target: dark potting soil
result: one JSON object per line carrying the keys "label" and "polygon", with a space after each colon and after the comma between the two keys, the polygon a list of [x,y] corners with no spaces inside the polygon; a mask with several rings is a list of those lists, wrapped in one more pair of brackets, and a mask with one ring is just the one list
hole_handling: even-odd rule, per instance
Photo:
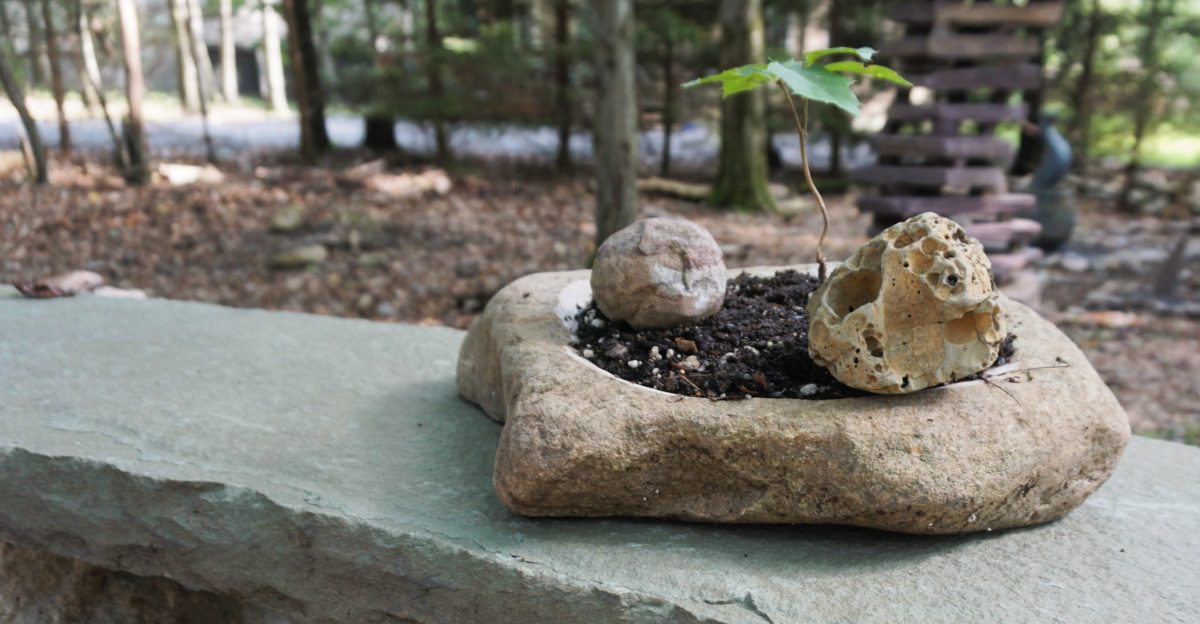
{"label": "dark potting soil", "polygon": [[[729,281],[723,307],[717,314],[700,322],[666,329],[635,330],[623,322],[610,322],[593,302],[577,313],[577,340],[572,346],[591,362],[622,379],[652,388],[681,395],[713,399],[776,398],[831,399],[868,395],[838,382],[825,368],[815,363],[808,354],[808,321],[805,310],[809,295],[819,286],[816,278],[789,269],[768,277],[753,277],[743,273]],[[1012,334],[1001,347],[1000,358],[1012,358]]]}

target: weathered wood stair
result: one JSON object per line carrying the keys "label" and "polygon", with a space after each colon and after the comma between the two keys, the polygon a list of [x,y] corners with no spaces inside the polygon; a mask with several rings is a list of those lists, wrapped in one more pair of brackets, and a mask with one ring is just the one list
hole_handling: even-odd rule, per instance
{"label": "weathered wood stair", "polygon": [[904,35],[883,48],[890,62],[919,87],[902,92],[890,109],[886,127],[869,141],[877,154],[877,163],[851,172],[855,181],[875,188],[859,196],[859,209],[874,214],[874,231],[928,210],[956,219],[992,253],[998,281],[1009,282],[1038,256],[1026,247],[1040,232],[1038,223],[1015,216],[1034,207],[1034,196],[1009,190],[1008,169],[1016,148],[1008,141],[994,135],[998,124],[1021,123],[1030,118],[1029,95],[1042,89],[1041,31],[1058,23],[1062,13],[1061,0],[1030,0],[1026,5],[938,0],[925,0],[894,4],[887,16],[904,27]]}

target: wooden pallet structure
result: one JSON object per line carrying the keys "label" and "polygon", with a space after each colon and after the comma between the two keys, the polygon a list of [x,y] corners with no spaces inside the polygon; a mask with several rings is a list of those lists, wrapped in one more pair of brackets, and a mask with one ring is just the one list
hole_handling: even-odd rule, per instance
{"label": "wooden pallet structure", "polygon": [[1040,252],[1028,245],[1040,231],[1039,223],[1015,216],[1034,207],[1034,195],[1010,192],[1007,169],[1016,151],[1010,142],[994,135],[998,123],[1024,121],[1030,114],[1025,100],[1042,88],[1041,33],[1060,21],[1062,1],[1030,0],[1024,5],[987,1],[915,0],[892,6],[887,17],[903,25],[905,35],[883,47],[889,62],[921,89],[903,89],[890,108],[885,128],[870,140],[877,155],[877,164],[851,172],[856,181],[876,188],[858,198],[859,210],[873,213],[875,230],[929,210],[956,220],[990,252],[998,282],[1014,282]]}

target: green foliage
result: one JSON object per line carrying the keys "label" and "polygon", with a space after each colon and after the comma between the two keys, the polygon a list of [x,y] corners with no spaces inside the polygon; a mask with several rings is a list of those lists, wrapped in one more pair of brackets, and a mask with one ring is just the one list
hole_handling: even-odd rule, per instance
{"label": "green foliage", "polygon": [[[819,266],[818,279],[824,282],[827,272],[822,247],[829,225],[828,211],[809,170],[806,146],[807,126],[807,106],[801,115],[791,96],[830,104],[856,116],[860,110],[857,97],[850,88],[855,76],[862,75],[873,76],[905,86],[912,85],[893,70],[882,66],[868,65],[876,50],[869,48],[836,47],[811,51],[804,54],[804,60],[771,61],[766,64],[751,64],[729,69],[715,75],[694,80],[684,84],[685,88],[714,83],[721,83],[724,97],[754,89],[765,84],[777,84],[783,88],[791,107],[800,141],[801,166],[808,186],[815,198],[823,219],[823,228],[817,243],[815,258]],[[756,183],[765,186],[766,174],[751,172],[731,176],[734,182]],[[852,55],[860,59],[821,64],[823,58]],[[720,184],[714,191],[714,198],[720,198],[722,190]],[[728,165],[724,156],[721,161],[722,169]]]}
{"label": "green foliage", "polygon": [[636,23],[639,47],[652,46],[665,43],[694,42],[701,39],[705,36],[705,29],[699,24],[689,19],[669,5],[656,5],[638,13]]}
{"label": "green foliage", "polygon": [[717,74],[687,82],[682,85],[685,89],[701,85],[715,83],[721,83],[724,97],[753,89],[763,84],[770,84],[779,78],[766,72],[768,64],[752,64],[726,70]]}
{"label": "green foliage", "polygon": [[804,62],[808,65],[812,65],[818,60],[831,55],[842,55],[853,54],[858,56],[864,60],[869,61],[877,51],[868,47],[853,48],[847,47],[836,47],[816,50],[804,53]]}
{"label": "green foliage", "polygon": [[[511,24],[484,25],[476,36],[449,35],[442,38],[442,47],[433,51],[424,48],[387,56],[378,68],[371,68],[368,79],[351,79],[340,94],[347,98],[359,86],[359,96],[351,102],[371,102],[370,110],[417,119],[438,119],[446,121],[533,122],[553,118],[553,100],[545,96],[552,87],[544,60],[524,50]],[[436,63],[440,69],[444,95],[436,97],[429,93],[427,65],[430,61]]]}
{"label": "green foliage", "polygon": [[[878,78],[904,86],[912,85],[895,71],[882,65],[868,64],[875,51],[870,48],[839,47],[811,51],[804,54],[805,60],[772,61],[765,64],[752,64],[729,69],[716,74],[684,83],[684,88],[719,83],[725,97],[753,89],[765,84],[783,83],[791,93],[806,99],[831,104],[856,116],[859,111],[858,99],[850,88],[855,76],[863,75]],[[848,60],[822,64],[818,62],[829,56],[855,55],[861,60]]]}
{"label": "green foliage", "polygon": [[790,89],[792,93],[811,100],[832,104],[854,115],[858,115],[859,109],[857,98],[850,88],[853,80],[847,76],[831,71],[824,66],[805,64],[792,60],[781,63],[773,60],[768,66],[768,71]]}
{"label": "green foliage", "polygon": [[[1155,64],[1142,54],[1149,24],[1151,0],[1090,0],[1065,3],[1063,21],[1049,34],[1046,53],[1048,82],[1045,97],[1048,108],[1060,116],[1060,126],[1076,150],[1076,158],[1114,157],[1118,160],[1130,159],[1137,109],[1143,105],[1152,107],[1141,152],[1143,163],[1159,165],[1194,167],[1200,164],[1200,107],[1193,105],[1200,97],[1200,72],[1196,72],[1196,59],[1200,52],[1200,1],[1162,1],[1158,13],[1158,34],[1152,41]],[[1083,78],[1093,17],[1098,24],[1090,74]],[[1153,76],[1154,88],[1144,90],[1142,78],[1147,72]],[[1076,102],[1085,108],[1076,110]]]}

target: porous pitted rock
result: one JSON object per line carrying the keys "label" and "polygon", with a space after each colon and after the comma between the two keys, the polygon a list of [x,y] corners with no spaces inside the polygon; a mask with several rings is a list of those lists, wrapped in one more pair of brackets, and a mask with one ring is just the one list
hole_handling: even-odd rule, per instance
{"label": "porous pitted rock", "polygon": [[719,245],[703,227],[689,221],[671,218],[650,218],[640,220],[610,236],[598,249],[591,278],[591,285],[598,306],[609,319],[626,322],[636,329],[665,328],[706,318],[720,310],[726,289],[726,269]]}
{"label": "porous pitted rock", "polygon": [[843,383],[870,392],[890,394],[907,393],[967,377],[994,364],[1007,332],[988,258],[981,245],[953,221],[932,213],[924,213],[892,226],[858,249],[845,263],[838,267],[812,296],[808,304],[810,356]]}
{"label": "porous pitted rock", "polygon": [[[458,363],[458,391],[504,425],[496,457],[494,485],[501,501],[512,510],[529,516],[638,516],[741,523],[835,523],[915,533],[959,533],[1037,524],[1066,515],[1105,481],[1114,468],[1130,433],[1126,414],[1079,349],[1053,325],[1023,305],[1001,295],[999,305],[1018,336],[1013,362],[987,371],[991,381],[971,380],[907,395],[872,395],[830,400],[762,399],[719,401],[668,394],[615,378],[569,348],[575,334],[564,316],[588,302],[587,271],[529,275],[498,291],[465,337]],[[771,276],[776,267],[746,270]],[[794,268],[815,274],[815,265]]]}

